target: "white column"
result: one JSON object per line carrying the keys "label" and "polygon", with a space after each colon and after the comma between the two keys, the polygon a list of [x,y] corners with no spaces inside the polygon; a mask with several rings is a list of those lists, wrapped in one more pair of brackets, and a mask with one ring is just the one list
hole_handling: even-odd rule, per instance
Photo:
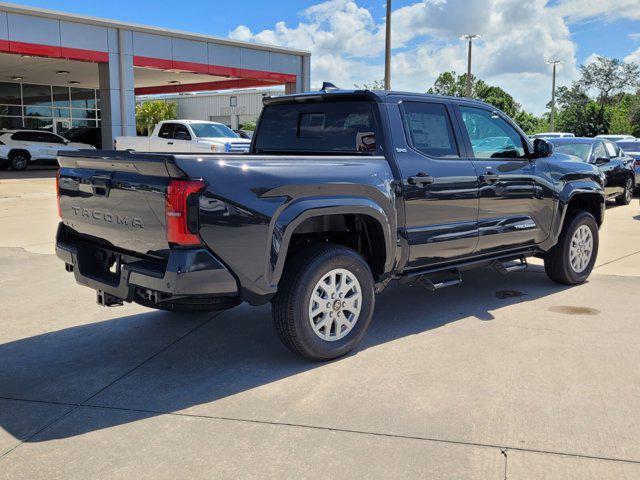
{"label": "white column", "polygon": [[120,32],[117,53],[109,53],[109,62],[99,64],[99,81],[101,105],[101,116],[103,148],[112,150],[115,137],[122,135],[136,135],[135,122],[135,85],[134,80],[133,57],[132,53],[127,51],[124,45],[124,32]]}

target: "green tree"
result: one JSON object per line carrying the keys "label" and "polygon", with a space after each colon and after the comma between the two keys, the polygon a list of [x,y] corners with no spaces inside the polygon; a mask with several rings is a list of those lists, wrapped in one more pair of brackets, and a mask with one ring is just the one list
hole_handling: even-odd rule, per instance
{"label": "green tree", "polygon": [[248,121],[239,126],[241,130],[254,131],[256,128],[256,121]]}
{"label": "green tree", "polygon": [[374,80],[371,82],[367,82],[360,84],[354,84],[355,89],[360,90],[384,90],[384,80]]}
{"label": "green tree", "polygon": [[164,120],[176,119],[177,115],[177,104],[174,102],[166,102],[162,100],[158,100],[156,101],[147,101],[136,105],[136,128],[139,133],[148,135],[149,133],[155,125]]}
{"label": "green tree", "polygon": [[[471,87],[472,98],[478,99],[486,102],[505,112],[509,116],[513,117],[520,108],[519,103],[515,102],[514,98],[500,87],[490,85],[472,75],[471,78]],[[462,97],[466,95],[466,84],[467,74],[457,75],[455,71],[447,71],[439,75],[436,79],[433,86],[426,93],[458,97]]]}
{"label": "green tree", "polygon": [[543,132],[548,131],[549,127],[549,122],[545,119],[534,115],[523,110],[519,110],[513,118],[515,121],[526,134],[530,135]]}
{"label": "green tree", "polygon": [[611,104],[615,96],[621,93],[630,91],[640,86],[640,65],[633,63],[626,63],[620,59],[598,56],[595,61],[581,66],[580,70],[581,76],[578,82],[579,86],[587,91],[592,90],[596,91],[596,99],[601,105]]}

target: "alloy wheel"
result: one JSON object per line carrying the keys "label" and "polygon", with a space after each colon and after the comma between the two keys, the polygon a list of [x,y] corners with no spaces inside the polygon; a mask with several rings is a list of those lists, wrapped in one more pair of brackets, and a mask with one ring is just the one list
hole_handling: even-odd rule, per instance
{"label": "alloy wheel", "polygon": [[325,274],[316,284],[311,295],[308,308],[309,320],[315,334],[324,341],[336,341],[342,339],[352,331],[359,317],[362,305],[362,292],[360,284],[354,274],[345,269],[334,269]]}

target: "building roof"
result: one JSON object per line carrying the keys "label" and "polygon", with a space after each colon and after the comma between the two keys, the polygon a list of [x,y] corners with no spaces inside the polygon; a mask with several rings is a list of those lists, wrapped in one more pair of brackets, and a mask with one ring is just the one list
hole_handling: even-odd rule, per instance
{"label": "building roof", "polygon": [[246,42],[208,35],[169,29],[119,21],[69,13],[53,10],[31,7],[27,7],[16,4],[4,2],[0,2],[0,10],[16,14],[27,15],[60,20],[64,20],[98,26],[114,28],[122,28],[133,31],[180,38],[197,41],[206,41],[215,43],[274,52],[294,54],[305,56],[312,55],[307,51],[287,48],[250,42]]}

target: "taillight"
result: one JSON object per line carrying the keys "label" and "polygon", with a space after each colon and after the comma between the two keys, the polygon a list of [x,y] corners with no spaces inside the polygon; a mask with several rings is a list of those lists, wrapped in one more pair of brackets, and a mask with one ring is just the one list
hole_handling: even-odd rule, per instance
{"label": "taillight", "polygon": [[55,190],[56,188],[57,204],[58,214],[61,219],[62,217],[61,213],[60,194],[60,170],[58,169],[56,173]]}
{"label": "taillight", "polygon": [[634,165],[636,167],[640,167],[640,159],[636,159]]}
{"label": "taillight", "polygon": [[200,245],[201,241],[197,233],[199,228],[198,217],[198,210],[199,206],[198,195],[206,186],[205,182],[198,180],[171,180],[167,188],[165,208],[167,238],[169,243],[186,246],[191,245]]}

